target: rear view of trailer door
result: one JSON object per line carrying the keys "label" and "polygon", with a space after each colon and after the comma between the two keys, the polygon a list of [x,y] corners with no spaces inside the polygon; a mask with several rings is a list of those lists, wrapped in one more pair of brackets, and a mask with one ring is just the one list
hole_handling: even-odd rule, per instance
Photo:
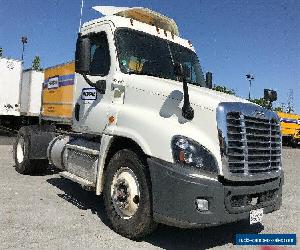
{"label": "rear view of trailer door", "polygon": [[0,115],[20,116],[20,101],[21,83],[22,65],[21,61],[5,58],[0,58],[0,91],[1,89],[0,96]]}

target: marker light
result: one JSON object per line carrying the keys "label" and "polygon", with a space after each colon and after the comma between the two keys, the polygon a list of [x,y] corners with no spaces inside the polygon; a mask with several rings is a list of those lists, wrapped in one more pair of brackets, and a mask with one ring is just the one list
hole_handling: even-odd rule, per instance
{"label": "marker light", "polygon": [[109,116],[109,119],[108,120],[109,124],[113,124],[115,121],[115,117],[113,116]]}
{"label": "marker light", "polygon": [[160,33],[160,31],[158,27],[156,25],[156,30],[159,35]]}

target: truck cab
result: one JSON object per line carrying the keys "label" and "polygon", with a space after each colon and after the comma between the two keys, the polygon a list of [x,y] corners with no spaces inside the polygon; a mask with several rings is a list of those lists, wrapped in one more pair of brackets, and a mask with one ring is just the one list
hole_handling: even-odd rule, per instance
{"label": "truck cab", "polygon": [[[259,222],[264,215],[280,208],[283,179],[281,156],[281,138],[279,122],[277,114],[240,98],[211,90],[210,75],[205,79],[194,48],[191,42],[180,37],[175,21],[156,12],[143,8],[123,8],[98,6],[93,8],[105,16],[85,23],[78,34],[76,48],[72,130],[58,133],[54,128],[34,128],[39,131],[33,135],[29,128],[21,129],[15,148],[17,170],[23,174],[39,169],[30,167],[30,159],[39,159],[46,160],[62,170],[61,175],[80,184],[85,188],[95,191],[97,195],[103,194],[106,211],[112,228],[119,233],[130,238],[140,238],[152,232],[158,223],[162,223],[185,228],[217,225],[247,219],[252,223]],[[24,137],[32,137],[36,139],[27,139],[47,150],[36,152],[30,149],[25,150]],[[29,160],[24,166],[25,158]]]}

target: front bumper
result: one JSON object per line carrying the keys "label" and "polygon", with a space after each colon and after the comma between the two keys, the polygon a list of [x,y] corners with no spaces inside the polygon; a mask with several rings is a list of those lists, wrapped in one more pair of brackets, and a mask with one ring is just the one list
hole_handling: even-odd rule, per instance
{"label": "front bumper", "polygon": [[[279,209],[281,205],[281,200],[283,180],[283,174],[278,178],[263,182],[258,182],[236,185],[223,183],[218,180],[204,178],[194,177],[187,173],[183,167],[156,159],[150,158],[148,161],[152,183],[153,211],[154,220],[160,223],[184,228],[197,227],[203,227],[223,224],[249,218],[250,210],[264,208],[264,214],[269,213]],[[197,211],[195,202],[197,198],[205,199],[209,201],[209,211]],[[249,202],[253,198],[257,199],[257,203],[253,205]]]}

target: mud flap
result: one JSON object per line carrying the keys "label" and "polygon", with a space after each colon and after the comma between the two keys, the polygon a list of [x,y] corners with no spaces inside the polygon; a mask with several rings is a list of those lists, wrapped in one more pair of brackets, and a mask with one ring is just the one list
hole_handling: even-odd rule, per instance
{"label": "mud flap", "polygon": [[47,150],[49,143],[56,135],[54,131],[55,131],[55,126],[49,125],[34,125],[30,126],[23,127],[20,129],[25,129],[28,131],[29,137],[29,144],[30,142],[29,151],[29,158],[32,159],[47,159]]}

